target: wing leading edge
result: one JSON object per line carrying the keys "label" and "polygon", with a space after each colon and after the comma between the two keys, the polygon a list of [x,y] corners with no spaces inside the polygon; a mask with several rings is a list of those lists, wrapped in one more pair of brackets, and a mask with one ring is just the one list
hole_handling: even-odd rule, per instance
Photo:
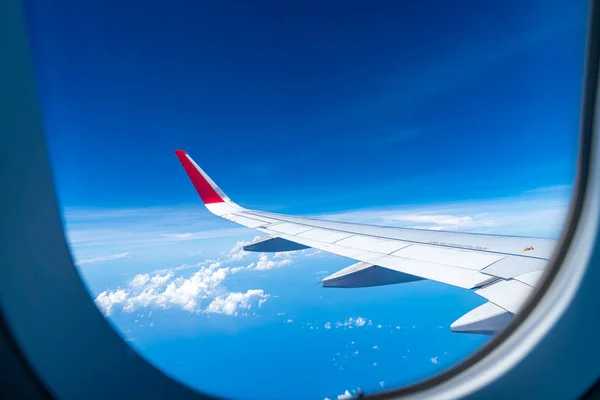
{"label": "wing leading edge", "polygon": [[472,290],[488,301],[464,315],[451,324],[451,329],[456,332],[481,333],[487,334],[496,332],[504,327],[523,304],[538,282],[554,248],[555,241],[549,239],[437,231],[379,226],[329,221],[303,217],[297,217],[246,209],[234,203],[194,161],[185,151],[176,149],[175,153],[207,209],[214,214],[244,226],[261,231],[268,236],[246,246],[243,250],[264,252],[293,251],[308,248],[313,248],[356,260],[356,263],[323,279],[323,287],[351,288],[404,283],[422,279],[428,279]]}

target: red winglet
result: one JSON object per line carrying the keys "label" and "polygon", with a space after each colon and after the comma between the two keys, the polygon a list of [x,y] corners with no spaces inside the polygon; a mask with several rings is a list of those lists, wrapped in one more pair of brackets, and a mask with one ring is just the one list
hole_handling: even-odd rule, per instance
{"label": "red winglet", "polygon": [[199,169],[193,164],[185,151],[181,150],[174,150],[179,160],[188,176],[203,202],[205,204],[219,203],[224,201],[210,184],[204,177]]}

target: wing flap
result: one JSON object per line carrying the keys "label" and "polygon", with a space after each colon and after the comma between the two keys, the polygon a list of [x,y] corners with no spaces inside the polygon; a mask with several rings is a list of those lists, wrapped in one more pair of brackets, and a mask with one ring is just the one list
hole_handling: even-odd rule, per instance
{"label": "wing flap", "polygon": [[542,270],[536,270],[538,271],[534,271],[520,275],[515,277],[515,279],[532,287],[535,287],[537,283],[541,278],[543,275],[544,271]]}
{"label": "wing flap", "polygon": [[512,313],[516,313],[525,302],[534,289],[532,287],[515,279],[511,279],[509,280],[500,280],[486,287],[476,290],[477,294],[487,299],[491,302]]}
{"label": "wing flap", "polygon": [[509,279],[525,273],[544,269],[549,260],[519,256],[512,256],[501,259],[482,270],[484,273],[500,277],[504,279]]}
{"label": "wing flap", "polygon": [[497,305],[490,302],[488,302],[470,311],[451,324],[451,330],[455,332],[469,333],[492,334],[502,329],[512,319],[513,315]]}

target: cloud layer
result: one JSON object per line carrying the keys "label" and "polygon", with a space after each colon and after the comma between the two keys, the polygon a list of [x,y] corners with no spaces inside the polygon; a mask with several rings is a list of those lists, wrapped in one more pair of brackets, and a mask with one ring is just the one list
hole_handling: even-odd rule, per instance
{"label": "cloud layer", "polygon": [[[249,238],[257,232],[211,215],[202,206],[181,206],[173,207],[159,207],[116,209],[68,208],[64,213],[69,243],[74,250],[80,266],[129,256],[144,255],[148,258],[169,260],[182,255],[197,255],[200,246],[203,250],[217,246],[221,250],[225,249],[225,238],[239,238],[236,246],[228,249],[232,260],[242,260],[244,252],[240,249],[246,242],[239,240],[242,237]],[[312,216],[325,219],[361,223],[436,230],[443,230],[559,238],[567,214],[571,192],[571,186],[556,186],[532,190],[513,197],[465,202],[458,202],[422,205],[400,205],[383,208],[375,208]],[[282,255],[273,255],[268,259],[257,260],[256,268],[261,269],[272,269],[275,264],[270,263]],[[168,250],[161,246],[170,246]]]}
{"label": "cloud layer", "polygon": [[399,206],[381,209],[365,209],[332,214],[325,214],[318,217],[330,220],[435,230],[461,231],[483,233],[549,237],[556,238],[560,235],[567,215],[570,198],[571,186],[555,186],[529,191],[515,197],[465,202]]}
{"label": "cloud layer", "polygon": [[[177,307],[195,313],[216,313],[232,315],[262,306],[270,295],[259,288],[249,288],[243,292],[231,292],[223,285],[226,279],[243,271],[264,271],[292,264],[294,254],[311,255],[313,249],[290,253],[259,254],[244,252],[242,247],[252,241],[238,240],[234,246],[227,248],[221,258],[190,265],[184,263],[178,267],[135,276],[125,287],[106,290],[97,296],[96,303],[107,315],[116,310],[128,312],[143,307]],[[319,216],[324,219],[438,230],[451,230],[472,232],[557,237],[567,215],[570,187],[551,187],[531,191],[515,198],[421,206],[400,206],[392,208],[360,210]],[[75,250],[93,251],[88,258],[79,257],[78,266],[137,256],[142,253],[141,246],[149,250],[159,245],[191,242],[194,252],[199,251],[193,240],[238,236],[251,231],[245,228],[231,228],[231,223],[217,218],[203,218],[207,212],[201,208],[166,208],[157,208],[113,210],[77,209],[66,212],[69,240]],[[343,321],[332,321],[325,324],[324,329],[361,327],[373,323],[360,317]],[[119,248],[123,251],[109,255],[99,255],[93,253],[101,249],[106,253]],[[173,251],[160,252],[164,258],[182,250],[173,246]],[[197,269],[192,274],[182,275],[180,270]]]}
{"label": "cloud layer", "polygon": [[116,254],[112,255],[102,256],[89,259],[80,260],[74,263],[77,265],[79,265],[95,263],[113,260],[128,257],[130,253],[129,252],[125,252],[125,253]]}

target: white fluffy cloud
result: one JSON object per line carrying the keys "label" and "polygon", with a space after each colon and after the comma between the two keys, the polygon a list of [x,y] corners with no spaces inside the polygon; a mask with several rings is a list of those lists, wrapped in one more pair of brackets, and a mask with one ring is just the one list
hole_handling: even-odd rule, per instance
{"label": "white fluffy cloud", "polygon": [[[95,300],[98,307],[108,316],[115,310],[130,312],[140,308],[151,307],[167,308],[176,307],[195,313],[215,313],[227,315],[238,315],[239,310],[248,310],[255,306],[259,308],[271,297],[261,289],[250,289],[245,292],[231,292],[222,284],[228,277],[242,271],[274,269],[292,263],[292,255],[278,256],[276,260],[271,258],[265,253],[260,254],[257,262],[251,262],[244,266],[230,267],[226,264],[237,262],[246,256],[241,249],[247,242],[239,241],[226,255],[224,260],[207,260],[191,266],[185,264],[178,267],[144,274],[138,274],[128,283],[127,287],[114,290],[109,289],[99,294]],[[175,272],[185,268],[200,268],[189,276],[176,276]]]}
{"label": "white fluffy cloud", "polygon": [[350,399],[353,397],[352,393],[349,393],[351,392],[347,390],[346,389],[344,393],[337,396],[337,400],[341,400]]}
{"label": "white fluffy cloud", "polygon": [[431,362],[434,364],[439,364],[438,358],[437,356],[432,358],[431,357]]}
{"label": "white fluffy cloud", "polygon": [[110,314],[114,306],[118,304],[123,304],[127,299],[129,295],[128,292],[122,289],[114,291],[106,291],[101,293],[95,300],[96,304],[106,315]]}
{"label": "white fluffy cloud", "polygon": [[258,298],[258,307],[260,308],[263,303],[267,301],[269,294],[265,294],[262,289],[255,289],[253,290],[249,290],[245,293],[231,293],[225,297],[220,296],[214,299],[208,306],[205,311],[209,313],[216,313],[228,315],[237,315],[239,309],[249,310],[252,306],[251,301]]}
{"label": "white fluffy cloud", "polygon": [[231,259],[237,261],[241,260],[249,253],[245,251],[244,252],[243,247],[261,238],[259,237],[261,236],[256,236],[250,241],[238,241],[230,251],[229,250],[228,257]]}
{"label": "white fluffy cloud", "polygon": [[[348,390],[345,390],[345,392],[335,397],[336,400],[344,400],[351,399],[353,398],[353,394]],[[332,400],[328,397],[325,397],[324,400]],[[352,391],[355,393],[356,393],[356,391]]]}
{"label": "white fluffy cloud", "polygon": [[127,289],[107,290],[101,293],[96,299],[96,304],[105,314],[109,315],[115,307],[121,307],[121,311],[131,312],[138,308],[142,308],[151,306],[165,308],[169,308],[173,306],[179,306],[184,309],[193,312],[202,312],[198,304],[200,300],[217,294],[224,289],[220,285],[230,272],[229,268],[219,268],[218,262],[202,268],[187,278],[181,277],[174,279],[174,273],[170,271],[163,275],[159,274],[151,276],[147,274],[138,274],[131,281]]}
{"label": "white fluffy cloud", "polygon": [[269,259],[267,253],[261,253],[259,260],[256,264],[255,269],[258,270],[267,270],[281,267],[293,263],[289,255],[285,258],[277,260],[273,260]]}

